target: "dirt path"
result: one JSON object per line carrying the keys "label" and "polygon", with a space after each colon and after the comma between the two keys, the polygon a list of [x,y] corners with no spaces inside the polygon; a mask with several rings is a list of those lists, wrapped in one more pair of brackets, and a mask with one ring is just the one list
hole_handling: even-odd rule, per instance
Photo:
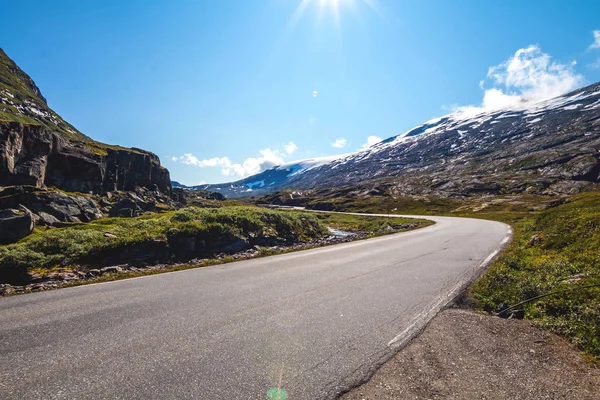
{"label": "dirt path", "polygon": [[576,350],[563,339],[540,329],[525,321],[494,318],[463,310],[449,309],[438,315],[421,335],[416,338],[378,371],[368,382],[343,396],[343,400],[421,399],[600,399],[600,369],[582,360]]}

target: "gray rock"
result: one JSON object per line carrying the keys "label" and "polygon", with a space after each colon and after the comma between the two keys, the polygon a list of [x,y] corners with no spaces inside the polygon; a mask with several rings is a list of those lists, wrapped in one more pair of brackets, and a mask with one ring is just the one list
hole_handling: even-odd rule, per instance
{"label": "gray rock", "polygon": [[39,216],[39,223],[40,225],[44,225],[51,226],[59,224],[60,222],[57,218],[52,215],[42,211],[41,211],[36,214]]}
{"label": "gray rock", "polygon": [[122,268],[117,266],[111,266],[109,267],[101,268],[100,271],[102,274],[109,273],[115,273],[122,272]]}
{"label": "gray rock", "polygon": [[[0,96],[0,107],[8,117],[0,121],[0,185],[30,185],[38,187],[56,187],[70,192],[97,193],[118,190],[131,191],[138,185],[169,194],[171,189],[169,173],[160,163],[159,158],[152,153],[136,148],[128,149],[115,146],[109,146],[94,141],[69,124],[51,109],[32,79],[23,71],[0,48],[0,73],[2,77],[3,91],[9,95]],[[21,123],[25,116],[31,123]]]}
{"label": "gray rock", "polygon": [[98,269],[90,269],[86,274],[86,278],[90,278],[95,277],[102,275],[102,271]]}
{"label": "gray rock", "polygon": [[14,209],[6,209],[0,211],[0,243],[5,244],[14,243],[27,236],[32,232],[35,226],[32,213],[25,209],[18,210]]}
{"label": "gray rock", "polygon": [[156,203],[151,200],[145,200],[141,198],[133,193],[128,193],[129,198],[125,198],[118,201],[115,205],[111,207],[109,214],[112,217],[132,217],[137,216],[147,211],[155,211],[156,207]]}

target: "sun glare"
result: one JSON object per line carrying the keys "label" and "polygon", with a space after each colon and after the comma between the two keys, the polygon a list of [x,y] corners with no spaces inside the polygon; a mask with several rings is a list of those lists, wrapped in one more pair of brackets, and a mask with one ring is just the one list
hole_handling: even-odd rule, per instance
{"label": "sun glare", "polygon": [[365,4],[373,11],[377,13],[381,17],[382,17],[376,0],[300,0],[298,5],[291,18],[288,24],[288,28],[291,30],[302,17],[310,5],[318,5],[318,11],[317,15],[319,20],[321,20],[324,14],[332,14],[333,16],[334,22],[338,29],[341,29],[340,8],[347,7],[353,11],[357,9],[355,3],[360,2]]}

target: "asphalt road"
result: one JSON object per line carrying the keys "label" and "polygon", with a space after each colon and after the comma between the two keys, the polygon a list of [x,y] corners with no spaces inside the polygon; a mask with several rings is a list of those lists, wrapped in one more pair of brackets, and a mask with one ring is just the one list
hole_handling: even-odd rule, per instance
{"label": "asphalt road", "polygon": [[281,388],[288,393],[287,400],[335,398],[338,393],[366,378],[400,346],[413,335],[469,281],[507,240],[511,230],[504,224],[481,220],[434,217],[436,224],[424,229],[367,240],[252,260],[153,276],[4,298],[0,299],[0,399],[266,399],[269,388]]}

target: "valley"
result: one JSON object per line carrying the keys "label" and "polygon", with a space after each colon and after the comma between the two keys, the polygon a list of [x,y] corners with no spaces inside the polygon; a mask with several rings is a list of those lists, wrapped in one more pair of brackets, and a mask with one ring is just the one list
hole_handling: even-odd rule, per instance
{"label": "valley", "polygon": [[[527,347],[540,335],[551,344],[545,351],[566,355],[561,360],[573,377],[598,365],[600,357],[600,110],[600,82],[555,97],[523,103],[508,109],[459,109],[355,152],[284,162],[231,182],[187,186],[174,179],[154,152],[101,143],[84,134],[53,111],[35,82],[0,48],[0,316],[3,338],[0,398],[34,398],[42,392],[70,398],[180,396],[242,397],[279,396],[284,388],[297,398],[362,398],[362,389],[390,398],[398,373],[386,374],[393,362],[424,366],[401,357],[414,353],[425,363],[421,345],[443,352],[439,332],[449,328],[456,340],[464,341],[472,332],[484,354],[493,346],[506,349],[521,325],[529,333]],[[449,382],[447,360],[441,369],[421,377],[426,387],[435,378]],[[585,373],[577,393],[592,392],[598,375]],[[541,361],[511,353],[529,367]],[[474,348],[457,346],[454,361]],[[486,366],[493,362],[483,357],[470,361]],[[392,382],[376,388],[370,378]],[[503,332],[500,338],[484,336],[497,329]],[[434,384],[424,396],[437,393]],[[465,376],[455,386],[464,388]],[[425,367],[440,367],[434,360]],[[49,347],[42,357],[37,350]],[[445,310],[451,305],[464,310]]]}

